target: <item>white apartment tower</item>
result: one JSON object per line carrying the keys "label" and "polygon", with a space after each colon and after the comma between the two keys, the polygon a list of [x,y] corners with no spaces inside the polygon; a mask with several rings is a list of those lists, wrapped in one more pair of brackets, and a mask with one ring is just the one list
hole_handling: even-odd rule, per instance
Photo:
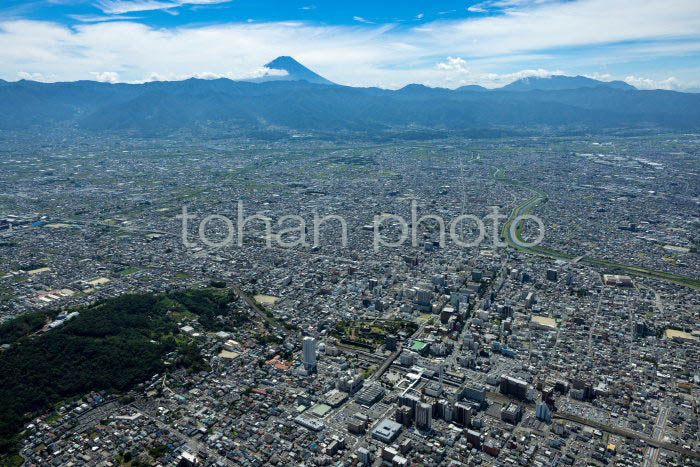
{"label": "white apartment tower", "polygon": [[303,361],[304,367],[307,372],[311,372],[315,370],[316,366],[316,350],[315,339],[311,337],[304,337],[303,342]]}

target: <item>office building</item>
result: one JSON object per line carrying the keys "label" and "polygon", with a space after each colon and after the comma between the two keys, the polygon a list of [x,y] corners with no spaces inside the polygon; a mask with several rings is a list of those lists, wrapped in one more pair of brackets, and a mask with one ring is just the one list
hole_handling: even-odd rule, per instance
{"label": "office building", "polygon": [[413,412],[411,407],[405,406],[401,406],[395,410],[395,421],[407,427],[411,426],[413,422]]}
{"label": "office building", "polygon": [[552,414],[550,409],[548,405],[544,402],[539,402],[536,407],[536,415],[537,419],[550,423]]}
{"label": "office building", "polygon": [[422,430],[429,431],[432,427],[432,405],[426,403],[422,403],[418,405],[416,412],[416,427]]}
{"label": "office building", "polygon": [[486,401],[486,387],[477,383],[465,385],[462,394],[464,398],[476,401],[483,403]]}
{"label": "office building", "polygon": [[360,434],[364,433],[368,424],[368,418],[363,414],[358,412],[351,416],[348,422],[347,427],[348,431],[354,434]]}
{"label": "office building", "polygon": [[359,462],[365,465],[370,465],[372,461],[372,458],[370,453],[366,448],[362,447],[357,450],[357,457]]}
{"label": "office building", "polygon": [[521,399],[525,399],[527,395],[528,389],[528,383],[520,379],[505,375],[501,375],[500,390],[501,394],[508,395]]}
{"label": "office building", "polygon": [[465,426],[469,426],[471,422],[471,414],[472,410],[470,405],[466,403],[462,402],[458,402],[454,405],[454,409],[452,414],[452,418],[455,423]]}

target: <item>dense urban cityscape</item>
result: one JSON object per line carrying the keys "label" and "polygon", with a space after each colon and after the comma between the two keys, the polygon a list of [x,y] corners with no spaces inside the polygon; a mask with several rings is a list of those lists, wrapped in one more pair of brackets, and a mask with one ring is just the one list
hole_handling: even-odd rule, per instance
{"label": "dense urban cityscape", "polygon": [[[3,390],[3,446],[13,463],[28,465],[245,465],[409,466],[508,465],[677,466],[700,465],[698,398],[700,355],[700,183],[698,134],[587,134],[422,140],[319,139],[304,131],[271,142],[250,137],[199,139],[182,132],[163,139],[70,133],[63,138],[5,131],[0,152],[0,345],[0,371],[30,387],[36,372],[10,359],[30,352],[52,369],[54,390],[36,396],[30,410],[10,386]],[[100,320],[122,319],[121,313],[134,318],[118,325],[140,333],[142,347],[132,347]],[[74,352],[82,352],[80,367],[109,374],[71,385]],[[512,222],[526,213],[543,221],[542,242],[527,247],[541,231],[534,221]],[[139,374],[123,370],[133,351],[145,367]]]}

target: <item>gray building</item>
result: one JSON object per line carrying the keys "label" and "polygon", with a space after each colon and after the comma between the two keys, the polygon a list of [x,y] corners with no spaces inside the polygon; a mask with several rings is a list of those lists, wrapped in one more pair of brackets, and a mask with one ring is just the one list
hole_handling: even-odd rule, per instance
{"label": "gray building", "polygon": [[383,419],[371,432],[373,438],[388,444],[389,443],[393,442],[400,433],[402,429],[402,425],[389,419]]}

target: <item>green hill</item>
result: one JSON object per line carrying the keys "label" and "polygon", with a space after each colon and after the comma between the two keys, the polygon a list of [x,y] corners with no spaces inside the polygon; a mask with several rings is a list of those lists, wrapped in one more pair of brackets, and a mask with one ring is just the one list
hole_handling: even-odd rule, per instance
{"label": "green hill", "polygon": [[[3,325],[0,329],[0,336],[4,332],[12,346],[0,354],[0,373],[4,382],[0,388],[0,452],[9,453],[15,449],[22,429],[31,418],[48,410],[58,402],[94,391],[118,393],[127,391],[165,369],[164,356],[174,351],[180,366],[203,366],[197,345],[178,345],[175,337],[179,332],[177,322],[182,316],[195,316],[204,330],[214,331],[234,328],[247,319],[247,314],[235,310],[236,297],[230,290],[213,288],[185,290],[161,294],[130,294],[106,300],[91,306],[70,309],[81,314],[56,329],[32,336],[39,320],[35,314],[28,319],[20,317]],[[26,330],[27,334],[19,336],[19,330]]]}

